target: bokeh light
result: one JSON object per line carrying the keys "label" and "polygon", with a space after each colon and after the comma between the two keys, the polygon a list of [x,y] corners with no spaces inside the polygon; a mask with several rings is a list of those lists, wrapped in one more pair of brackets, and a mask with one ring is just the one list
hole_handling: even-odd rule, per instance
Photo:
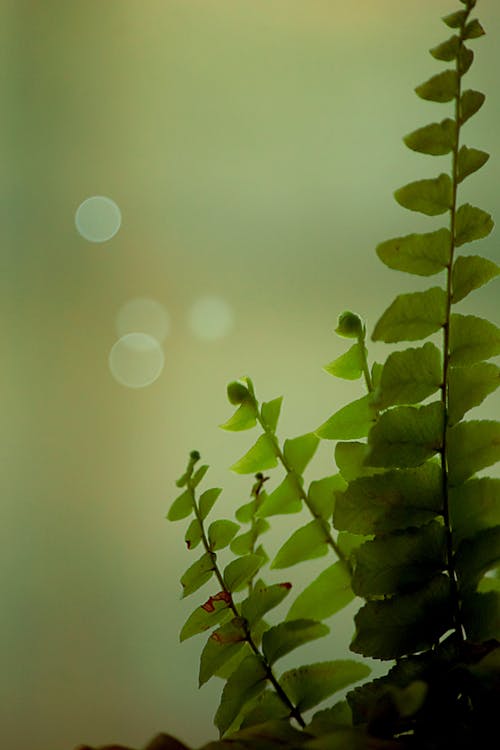
{"label": "bokeh light", "polygon": [[120,228],[122,219],[120,210],[117,204],[110,197],[96,195],[88,198],[81,203],[78,208],[75,215],[75,221],[76,227],[80,235],[85,239],[91,242],[98,243],[106,242],[116,235]]}
{"label": "bokeh light", "polygon": [[121,384],[130,388],[142,388],[152,384],[160,375],[164,366],[164,353],[158,341],[147,333],[135,332],[122,336],[113,346],[109,355],[109,367],[114,378]]}
{"label": "bokeh light", "polygon": [[116,327],[118,335],[121,337],[127,334],[139,331],[148,334],[160,342],[164,341],[170,330],[171,325],[170,320],[170,315],[166,309],[159,301],[145,297],[139,297],[128,300],[120,309],[116,318]]}
{"label": "bokeh light", "polygon": [[192,306],[189,315],[189,323],[191,330],[195,336],[203,340],[210,341],[222,338],[230,332],[234,324],[234,317],[232,309],[226,301],[219,297],[213,296],[205,296],[198,299]]}

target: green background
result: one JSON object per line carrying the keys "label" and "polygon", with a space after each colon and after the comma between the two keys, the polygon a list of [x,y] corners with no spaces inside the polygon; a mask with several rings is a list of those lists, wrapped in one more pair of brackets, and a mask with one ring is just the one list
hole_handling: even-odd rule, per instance
{"label": "green background", "polygon": [[[390,195],[401,184],[448,169],[449,158],[423,157],[406,150],[400,137],[417,127],[449,115],[449,107],[420,101],[412,88],[442,68],[425,51],[450,35],[438,18],[457,7],[447,0],[60,0],[11,0],[1,4],[2,90],[1,147],[2,274],[2,482],[0,726],[3,745],[11,750],[69,750],[81,742],[141,745],[157,731],[166,730],[196,745],[217,735],[211,723],[222,684],[216,678],[197,693],[197,669],[202,636],[180,646],[177,635],[188,614],[211,593],[211,589],[180,603],[179,577],[193,559],[184,547],[184,525],[164,521],[188,452],[195,447],[212,467],[205,486],[225,486],[219,510],[227,515],[247,498],[251,482],[226,470],[249,447],[253,434],[229,435],[216,427],[232,413],[224,395],[227,381],[249,373],[264,400],[285,393],[281,437],[312,430],[349,399],[361,394],[359,385],[330,379],[320,368],[346,348],[333,332],[338,313],[349,307],[365,317],[369,331],[396,293],[431,285],[390,271],[377,260],[373,247],[383,239],[443,224],[400,209]],[[489,35],[473,44],[478,56],[466,83],[487,93],[487,105],[464,129],[465,143],[493,153],[487,167],[466,182],[460,196],[499,217],[500,100],[498,93],[500,7],[495,0],[481,0],[477,11]],[[162,375],[150,387],[134,390],[116,383],[107,365],[118,311],[128,299],[147,296],[165,305],[171,320]],[[109,195],[120,207],[124,223],[108,243],[90,244],[76,232],[74,218],[78,204],[91,195]],[[187,322],[192,303],[207,293],[224,299],[234,312],[231,334],[210,343],[194,337]],[[332,637],[302,649],[301,660],[344,657],[352,630],[352,607],[333,625]],[[498,282],[460,305],[498,322]],[[323,567],[315,560],[273,578],[301,583]],[[266,544],[271,552],[300,519],[278,518]],[[331,473],[332,445],[322,444],[314,467]],[[480,244],[480,252],[497,259],[497,230]],[[498,414],[498,395],[477,413]],[[372,346],[369,356],[386,356],[385,348]]]}

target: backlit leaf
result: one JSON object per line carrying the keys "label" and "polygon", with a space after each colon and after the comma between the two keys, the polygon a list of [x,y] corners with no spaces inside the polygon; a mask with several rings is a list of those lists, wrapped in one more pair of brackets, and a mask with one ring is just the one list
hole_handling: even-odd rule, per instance
{"label": "backlit leaf", "polygon": [[[256,509],[255,498],[249,502],[242,505],[235,511],[235,515],[238,521],[242,523],[250,523],[255,513]],[[261,493],[260,498],[263,493]]]}
{"label": "backlit leaf", "polygon": [[461,485],[450,489],[450,506],[451,524],[454,534],[454,540],[455,544],[466,538],[472,537],[478,532],[491,526],[500,525],[500,478],[483,477],[481,478],[473,478]]}
{"label": "backlit leaf", "polygon": [[462,612],[464,625],[468,639],[477,643],[488,640],[493,638],[497,639],[500,632],[500,593],[496,591],[491,591],[487,592],[477,592],[465,597],[462,606]]}
{"label": "backlit leaf", "polygon": [[468,23],[466,25],[464,31],[464,39],[470,39],[477,38],[482,36],[486,33],[480,23],[477,19],[473,19]]}
{"label": "backlit leaf", "polygon": [[410,341],[423,339],[440,329],[446,320],[446,294],[442,288],[434,287],[425,291],[399,295],[378,320],[372,335],[373,341],[383,341],[387,343],[393,343],[401,341]]}
{"label": "backlit leaf", "polygon": [[351,380],[359,379],[363,372],[363,358],[360,343],[356,342],[343,354],[328,364],[323,368],[326,372],[336,377]]}
{"label": "backlit leaf", "polygon": [[214,570],[214,563],[210,554],[205,553],[185,571],[180,580],[183,590],[183,597],[190,595],[203,585],[212,577]]}
{"label": "backlit leaf", "polygon": [[327,626],[312,619],[296,619],[283,622],[271,628],[264,633],[262,639],[262,650],[269,664],[272,665],[279,659],[305,643],[325,636],[330,632]]}
{"label": "backlit leaf", "polygon": [[365,664],[350,660],[337,660],[312,664],[287,671],[283,674],[280,683],[299,711],[303,712],[317,705],[334,693],[370,675],[370,668]]}
{"label": "backlit leaf", "polygon": [[205,683],[228,661],[245,646],[246,635],[244,627],[244,622],[240,618],[234,617],[231,621],[223,625],[213,632],[206,643],[200,657],[199,682],[200,687]]}
{"label": "backlit leaf", "polygon": [[392,471],[368,477],[360,477],[350,484],[345,492],[337,495],[334,517],[334,524],[336,528],[349,531],[355,534],[373,534],[386,533],[412,526],[419,526],[426,523],[436,516],[442,510],[442,478],[440,464],[427,462],[417,468]]}
{"label": "backlit leaf", "polygon": [[233,415],[224,423],[220,425],[221,428],[230,431],[241,431],[250,429],[256,425],[257,417],[256,407],[253,401],[247,400],[241,404]]}
{"label": "backlit leaf", "polygon": [[237,536],[231,541],[230,546],[231,551],[236,555],[241,556],[245,555],[253,551],[255,540],[254,534],[252,530],[251,530]]}
{"label": "backlit leaf", "polygon": [[450,429],[448,433],[448,471],[450,483],[454,485],[461,484],[479,470],[496,463],[500,458],[500,423],[492,420],[474,420],[476,421],[461,422]]}
{"label": "backlit leaf", "polygon": [[485,573],[496,566],[500,560],[500,526],[482,529],[471,539],[463,540],[458,547],[455,557],[456,569],[460,588],[462,592],[475,589]]}
{"label": "backlit leaf", "polygon": [[261,409],[261,415],[264,422],[269,429],[273,432],[275,432],[277,425],[282,405],[283,397],[279,397],[268,402],[263,402]]}
{"label": "backlit leaf", "polygon": [[335,449],[335,462],[341,475],[345,481],[349,482],[361,476],[370,476],[381,471],[381,469],[370,467],[364,463],[368,453],[368,447],[366,443],[352,441],[348,442],[337,442]]}
{"label": "backlit leaf", "polygon": [[208,465],[202,465],[195,471],[192,477],[191,484],[194,489],[200,482],[201,482],[209,468]]}
{"label": "backlit leaf", "polygon": [[449,390],[448,395],[448,420],[450,425],[458,423],[468,410],[482,403],[484,399],[500,385],[500,369],[496,364],[485,362],[479,362],[471,366],[457,367],[450,367],[448,375]]}
{"label": "backlit leaf", "polygon": [[456,126],[454,120],[447,118],[439,123],[432,123],[416,130],[404,137],[405,144],[411,149],[418,152],[431,155],[443,155],[448,153],[454,148]]}
{"label": "backlit leaf", "polygon": [[497,276],[500,272],[499,266],[492,261],[480,256],[474,255],[470,256],[458,256],[454,264],[452,271],[452,302],[455,303],[463,299],[472,291],[481,287]]}
{"label": "backlit leaf", "polygon": [[435,521],[416,528],[410,528],[379,536],[362,544],[355,552],[355,566],[352,584],[354,593],[365,598],[408,591],[422,584],[446,566],[446,543],[444,526]]}
{"label": "backlit leaf", "polygon": [[404,594],[398,594],[388,599],[367,602],[355,616],[356,634],[350,646],[351,650],[362,655],[379,659],[394,659],[409,653],[430,648],[442,634],[452,627],[452,617],[450,605],[450,586],[448,576],[439,574],[423,587]]}
{"label": "backlit leaf", "polygon": [[192,489],[187,489],[176,498],[171,505],[166,518],[171,521],[175,521],[184,519],[194,511],[193,498]]}
{"label": "backlit leaf", "polygon": [[299,594],[291,606],[287,615],[287,620],[291,620],[304,617],[310,617],[314,619],[321,620],[328,618],[345,607],[354,597],[351,587],[350,575],[344,562],[338,561],[325,569]]}
{"label": "backlit leaf", "polygon": [[[254,726],[259,724],[259,739],[262,739],[262,723],[289,717],[290,711],[278,696],[274,690],[265,690],[256,697],[247,708],[241,725],[241,729]],[[236,743],[235,737],[242,733],[238,732],[230,735],[232,743]],[[273,734],[271,741],[276,743],[279,748],[278,738]],[[251,747],[259,750],[259,747],[253,742]],[[286,724],[291,728],[287,720]],[[242,747],[240,744],[237,749]]]}
{"label": "backlit leaf", "polygon": [[283,453],[288,467],[298,475],[302,475],[305,469],[316,452],[319,442],[318,437],[313,433],[308,433],[296,438],[285,440]]}
{"label": "backlit leaf", "polygon": [[231,592],[235,592],[243,588],[255,575],[263,563],[263,558],[257,554],[248,554],[231,561],[226,567],[224,571],[224,579],[227,589]]}
{"label": "backlit leaf", "polygon": [[474,57],[473,51],[464,45],[462,45],[459,52],[458,59],[458,64],[459,74],[462,76],[468,71],[472,64]]}
{"label": "backlit leaf", "polygon": [[347,486],[345,480],[338,474],[311,482],[308,491],[308,504],[313,513],[327,520],[331,519],[333,512],[336,491],[343,491]]}
{"label": "backlit leaf", "polygon": [[368,394],[350,403],[336,412],[316,430],[316,434],[323,439],[334,439],[347,440],[366,436],[370,428],[375,421],[376,417],[376,411],[372,403],[371,395]]}
{"label": "backlit leaf", "polygon": [[460,10],[452,13],[442,18],[443,22],[448,26],[452,28],[460,28],[464,24],[468,14],[468,10]]}
{"label": "backlit leaf", "polygon": [[430,51],[431,55],[436,59],[443,61],[451,61],[456,59],[459,50],[460,42],[459,37],[453,34],[449,39],[433,48]]}
{"label": "backlit leaf", "polygon": [[342,700],[332,706],[332,707],[317,711],[314,715],[311,721],[307,726],[307,732],[316,736],[322,736],[327,734],[328,732],[341,726],[352,727],[352,712],[346,700]]}
{"label": "backlit leaf", "polygon": [[222,491],[222,488],[212,488],[205,491],[199,498],[199,510],[202,521],[207,517],[209,513]]}
{"label": "backlit leaf", "polygon": [[271,437],[265,433],[260,436],[252,447],[244,456],[231,466],[231,470],[237,473],[244,474],[261,472],[267,469],[274,468],[277,464],[277,459],[275,453],[275,447]]}
{"label": "backlit leaf", "polygon": [[180,640],[181,642],[193,636],[211,629],[216,625],[231,616],[232,612],[230,608],[230,597],[223,591],[211,597],[202,605],[197,607],[190,615],[183,626],[180,633]]}
{"label": "backlit leaf", "polygon": [[299,483],[298,477],[292,474],[287,474],[284,479],[273,492],[266,496],[258,508],[257,513],[258,517],[268,517],[274,515],[287,514],[299,512],[302,508],[302,502],[300,494]]}
{"label": "backlit leaf", "polygon": [[421,464],[441,449],[442,442],[443,422],[443,406],[441,402],[434,402],[420,407],[406,406],[395,407],[383,413],[370,432],[368,440],[369,450],[366,461],[368,465],[390,467],[412,467]]}
{"label": "backlit leaf", "polygon": [[327,537],[325,530],[324,522],[318,518],[295,530],[292,535],[282,546],[271,564],[271,568],[283,568],[291,566],[303,561],[320,557],[326,554],[328,550]]}
{"label": "backlit leaf", "polygon": [[469,365],[491,357],[500,354],[500,329],[492,323],[477,316],[469,315],[452,314],[450,322],[450,365]]}
{"label": "backlit leaf", "polygon": [[378,407],[382,409],[397,404],[412,404],[417,403],[433,393],[440,387],[442,379],[441,353],[435,345],[429,342],[420,347],[408,349],[390,354],[384,366],[379,387],[376,394],[376,402]]}
{"label": "backlit leaf", "polygon": [[222,693],[220,705],[213,720],[221,735],[227,731],[245,704],[265,689],[266,681],[266,673],[263,665],[258,657],[254,654],[250,654],[239,665],[229,678]]}
{"label": "backlit leaf", "polygon": [[455,227],[455,243],[457,246],[477,240],[481,239],[489,235],[493,228],[494,224],[490,215],[481,209],[467,203],[460,206],[456,214]]}
{"label": "backlit leaf", "polygon": [[462,93],[460,101],[460,123],[463,124],[481,108],[485,100],[485,95],[481,92],[469,89]]}
{"label": "backlit leaf", "polygon": [[191,522],[186,532],[185,537],[185,541],[189,550],[192,550],[196,548],[200,542],[202,538],[202,528],[198,519],[194,518]]}
{"label": "backlit leaf", "polygon": [[208,531],[208,539],[211,550],[213,551],[221,549],[229,545],[229,544],[240,528],[238,524],[230,520],[219,519],[210,524]]}
{"label": "backlit leaf", "polygon": [[425,179],[412,182],[402,187],[395,191],[394,196],[397,202],[402,206],[410,210],[419,212],[431,216],[441,215],[451,208],[452,200],[452,185],[450,177],[445,173],[436,178]]}
{"label": "backlit leaf", "polygon": [[448,265],[450,254],[450,232],[446,227],[433,232],[420,234],[412,234],[388,240],[378,245],[376,251],[380,259],[390,268],[418,275],[429,276],[440,272]]}
{"label": "backlit leaf", "polygon": [[462,146],[458,153],[458,160],[457,164],[458,174],[458,182],[462,181],[469,175],[480,169],[489,159],[489,154],[483,151],[476,149]]}
{"label": "backlit leaf", "polygon": [[456,71],[451,69],[435,75],[415,88],[416,95],[425,100],[443,103],[450,101],[455,98],[458,92],[458,77]]}
{"label": "backlit leaf", "polygon": [[247,621],[251,630],[257,622],[261,620],[266,613],[280,604],[290,591],[291,587],[289,582],[273,584],[269,586],[255,586],[251,593],[241,604],[241,614]]}

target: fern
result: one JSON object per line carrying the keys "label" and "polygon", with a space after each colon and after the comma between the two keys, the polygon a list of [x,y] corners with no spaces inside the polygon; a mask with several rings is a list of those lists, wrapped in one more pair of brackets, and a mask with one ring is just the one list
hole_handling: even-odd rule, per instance
{"label": "fern", "polygon": [[[390,344],[417,343],[390,353],[384,363],[369,366],[365,324],[350,310],[340,315],[336,333],[352,342],[350,348],[323,368],[334,377],[364,381],[365,392],[325,420],[316,430],[281,442],[277,436],[282,397],[260,403],[249,377],[228,384],[227,396],[235,411],[221,427],[229,432],[258,429],[259,435],[231,470],[253,477],[249,501],[236,510],[236,519],[207,520],[222,491],[216,487],[198,491],[208,469],[195,450],[177,484],[182,491],[169,508],[169,521],[189,520],[185,538],[188,548],[202,550],[181,578],[184,598],[196,594],[199,601],[180,631],[181,640],[209,633],[200,657],[199,686],[216,675],[226,680],[214,721],[222,739],[205,745],[205,750],[231,747],[267,750],[281,746],[314,750],[387,750],[492,747],[500,694],[500,480],[479,473],[500,459],[500,423],[492,420],[467,419],[468,411],[481,404],[500,384],[500,369],[489,360],[500,353],[500,329],[482,317],[458,312],[460,302],[499,274],[499,266],[478,254],[463,254],[462,247],[488,236],[494,224],[485,210],[459,200],[460,184],[487,163],[487,153],[461,143],[465,125],[484,104],[484,94],[465,87],[465,77],[474,59],[469,43],[485,34],[480,22],[470,16],[476,0],[460,0],[461,8],[442,19],[452,35],[431,50],[431,56],[449,66],[414,89],[421,99],[453,106],[451,116],[418,128],[403,139],[408,148],[432,157],[450,156],[450,170],[396,189],[395,200],[406,209],[446,220],[444,226],[383,241],[375,251],[388,268],[418,276],[438,278],[429,288],[397,296],[376,323],[371,339]],[[328,621],[357,596],[364,600],[354,619],[355,630],[350,648],[357,659],[329,660],[279,672],[278,661],[302,645],[329,634]],[[291,582],[265,583],[266,565],[278,571],[321,556],[327,561],[324,570],[293,598],[284,619],[272,625],[265,619],[290,596]],[[307,511],[311,519],[296,528],[270,562],[261,539],[270,527],[270,517]],[[336,471],[305,484],[304,474],[321,440],[335,440]],[[391,662],[387,675],[351,688],[346,697],[312,715],[308,713],[340,690],[366,679],[371,670],[359,657]],[[157,748],[184,748],[179,742],[165,735]],[[211,586],[208,598],[198,592],[204,585]]]}

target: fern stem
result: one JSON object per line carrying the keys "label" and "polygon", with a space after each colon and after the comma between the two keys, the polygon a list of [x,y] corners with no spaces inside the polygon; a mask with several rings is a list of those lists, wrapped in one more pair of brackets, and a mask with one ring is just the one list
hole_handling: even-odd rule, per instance
{"label": "fern stem", "polygon": [[442,386],[443,420],[443,429],[441,455],[442,478],[443,516],[446,532],[447,560],[447,568],[450,581],[454,628],[460,642],[465,640],[464,628],[461,622],[460,599],[457,577],[454,564],[454,555],[453,534],[450,516],[448,465],[447,446],[449,391],[448,377],[450,362],[450,323],[452,300],[452,272],[455,250],[455,232],[457,205],[458,179],[458,161],[460,130],[460,106],[462,74],[460,68],[460,62],[464,39],[464,28],[472,7],[468,7],[468,12],[464,19],[460,29],[458,54],[456,59],[457,89],[455,100],[455,138],[452,153],[452,202],[450,210],[450,252],[449,261],[446,272],[446,315],[443,330],[443,382]]}
{"label": "fern stem", "polygon": [[276,678],[268,661],[256,644],[246,621],[239,612],[233,600],[232,592],[228,589],[217,561],[217,555],[211,548],[205,531],[204,524],[195,495],[195,488],[192,481],[192,472],[195,464],[200,454],[192,455],[186,473],[186,484],[191,494],[194,513],[200,525],[202,543],[206,552],[211,558],[214,572],[222,591],[226,594],[229,607],[235,616],[244,622],[245,640],[253,652],[259,659],[265,671],[266,676],[280,699],[290,713],[290,718],[294,718],[303,729],[307,725],[299,710],[290,699]]}
{"label": "fern stem", "polygon": [[362,332],[358,337],[358,345],[359,345],[361,354],[363,371],[365,382],[368,393],[373,393],[373,383],[368,364],[367,354],[367,350],[365,342],[366,330],[364,326]]}

